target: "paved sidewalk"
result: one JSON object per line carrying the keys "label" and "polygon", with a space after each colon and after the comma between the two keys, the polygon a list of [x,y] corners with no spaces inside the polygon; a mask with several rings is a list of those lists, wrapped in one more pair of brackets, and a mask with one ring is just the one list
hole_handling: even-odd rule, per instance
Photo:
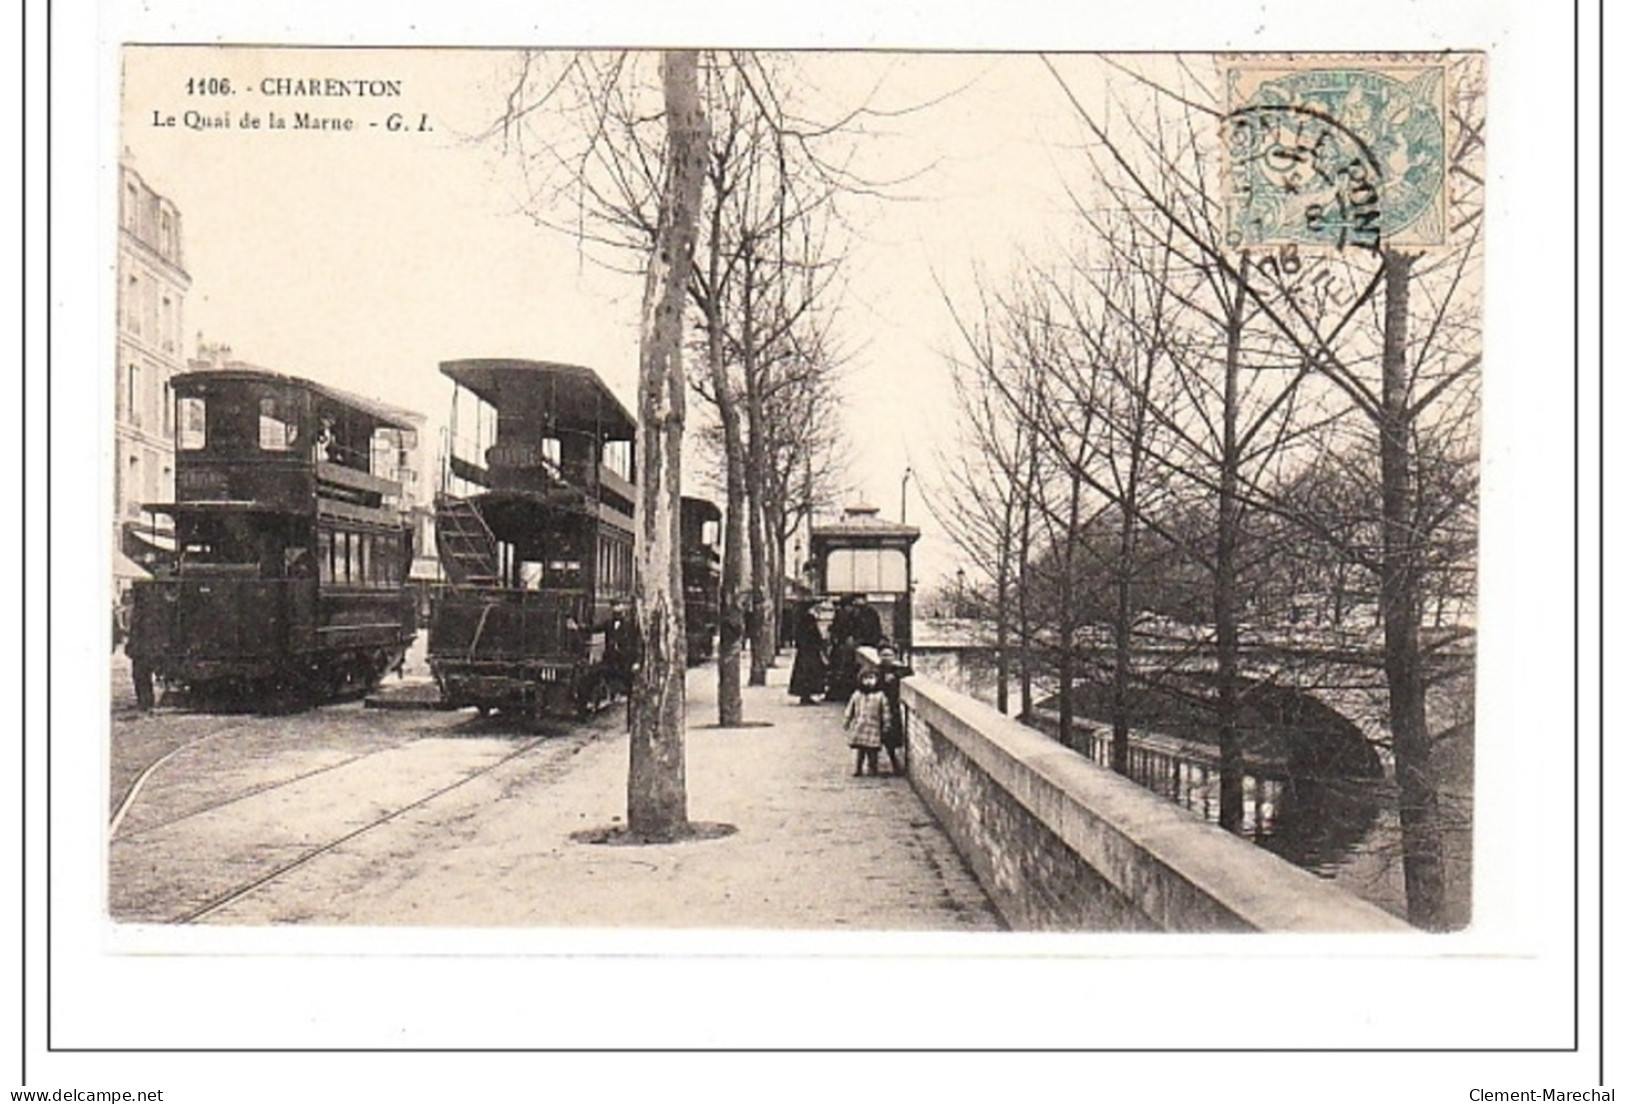
{"label": "paved sidewalk", "polygon": [[[572,832],[623,823],[628,749],[622,710],[597,719],[600,734],[567,758],[524,756],[499,778],[466,787],[458,805],[428,806],[400,824],[400,832],[375,852],[332,856],[365,877],[337,878],[312,863],[307,884],[287,886],[279,906],[262,915],[249,898],[223,922],[273,922],[296,915],[304,922],[353,924],[494,925],[525,927],[727,927],[830,930],[990,930],[1001,926],[986,897],[904,777],[854,777],[836,705],[797,706],[787,695],[788,661],[770,672],[770,686],[744,689],[746,728],[716,729],[714,666],[689,671],[687,770],[690,820],[732,824],[738,831],[722,838],[649,846],[606,846],[574,842]],[[333,896],[334,884],[361,887]]]}

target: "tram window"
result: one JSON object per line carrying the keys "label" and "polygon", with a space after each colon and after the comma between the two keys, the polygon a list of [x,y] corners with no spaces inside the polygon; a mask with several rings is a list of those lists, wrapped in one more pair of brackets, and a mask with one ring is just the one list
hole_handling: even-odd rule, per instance
{"label": "tram window", "polygon": [[377,539],[379,578],[380,585],[391,587],[398,585],[398,570],[400,550],[400,537],[393,535],[380,535]]}
{"label": "tram window", "polygon": [[369,547],[368,557],[369,581],[375,588],[387,586],[386,571],[388,540],[385,534],[373,534],[368,537]]}
{"label": "tram window", "polygon": [[552,588],[573,588],[581,586],[581,564],[579,560],[551,559],[545,565],[546,585]]}
{"label": "tram window", "polygon": [[826,581],[829,591],[837,593],[868,592],[904,592],[907,588],[907,570],[905,554],[895,549],[863,549],[839,548],[829,551],[826,573]]}
{"label": "tram window", "polygon": [[632,477],[632,464],[631,441],[605,441],[602,460],[603,465],[620,477],[629,481]]}
{"label": "tram window", "polygon": [[199,396],[181,396],[177,401],[176,436],[176,448],[181,451],[193,451],[203,449],[206,445],[206,413],[205,400]]}
{"label": "tram window", "polygon": [[258,443],[261,451],[287,451],[295,445],[298,434],[297,423],[293,418],[292,412],[284,409],[276,396],[265,395],[259,401]]}
{"label": "tram window", "polygon": [[332,544],[331,567],[331,582],[335,584],[342,584],[346,581],[347,563],[346,534],[341,531],[334,531],[331,535]]}

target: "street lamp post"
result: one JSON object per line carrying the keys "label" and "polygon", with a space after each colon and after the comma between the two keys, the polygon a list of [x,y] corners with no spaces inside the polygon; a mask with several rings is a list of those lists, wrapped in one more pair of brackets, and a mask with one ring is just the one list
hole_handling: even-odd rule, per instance
{"label": "street lamp post", "polygon": [[901,500],[899,521],[904,525],[907,521],[908,485],[912,472],[912,467],[905,467],[901,482]]}

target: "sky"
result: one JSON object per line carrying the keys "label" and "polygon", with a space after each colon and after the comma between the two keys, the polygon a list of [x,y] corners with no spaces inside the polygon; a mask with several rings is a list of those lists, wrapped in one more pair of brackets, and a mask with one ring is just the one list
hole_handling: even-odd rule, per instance
{"label": "sky", "polygon": [[[327,383],[423,413],[438,427],[449,411],[449,386],[436,370],[441,360],[506,355],[580,363],[598,371],[629,407],[635,407],[640,279],[604,268],[570,236],[543,228],[522,211],[524,187],[518,165],[497,143],[475,139],[497,118],[516,57],[507,50],[387,50],[130,47],[124,51],[122,145],[127,162],[180,209],[191,290],[185,305],[186,353],[202,340],[230,345],[233,358]],[[1071,232],[1064,179],[1082,170],[1077,122],[1054,79],[1033,55],[799,54],[795,63],[817,108],[833,115],[864,101],[889,113],[853,142],[853,169],[868,180],[893,181],[879,196],[850,196],[843,209],[851,226],[837,340],[850,354],[842,379],[851,494],[897,518],[909,469],[907,520],[923,529],[915,575],[924,587],[953,574],[961,561],[926,504],[941,451],[952,448],[953,415],[948,363],[958,343],[947,301],[966,301],[977,269],[996,275]],[[302,76],[399,81],[398,97],[334,99],[267,94],[265,81]],[[292,127],[295,111],[354,118],[355,130],[333,133]],[[230,79],[231,95],[187,94],[187,80]],[[269,129],[271,112],[289,122],[288,129]],[[241,127],[244,114],[261,118],[259,129]]]}

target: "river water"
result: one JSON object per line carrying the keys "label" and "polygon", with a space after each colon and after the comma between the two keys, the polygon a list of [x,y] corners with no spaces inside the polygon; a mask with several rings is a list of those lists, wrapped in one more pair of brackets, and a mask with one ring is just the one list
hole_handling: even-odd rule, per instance
{"label": "river water", "polygon": [[[1281,857],[1400,917],[1406,916],[1397,791],[1387,753],[1381,750],[1382,777],[1339,776],[1293,777],[1284,771],[1255,770],[1244,777],[1244,821],[1241,834]],[[1144,732],[1132,732],[1128,777],[1208,821],[1217,822],[1219,795],[1216,747]],[[1462,748],[1439,744],[1445,753],[1437,761],[1447,782],[1441,801],[1445,838],[1448,927],[1465,928],[1471,916],[1471,729],[1469,716]],[[996,675],[986,651],[917,649],[913,656],[915,671],[990,704],[996,704]],[[1108,761],[1110,726],[1105,720],[1084,718],[1073,749],[1102,764]],[[1457,722],[1448,703],[1430,701],[1430,722],[1437,732]],[[1035,685],[1034,700],[1042,701],[1054,688]],[[1054,729],[1038,717],[1033,727]],[[1012,712],[1019,691],[1011,684]]]}

